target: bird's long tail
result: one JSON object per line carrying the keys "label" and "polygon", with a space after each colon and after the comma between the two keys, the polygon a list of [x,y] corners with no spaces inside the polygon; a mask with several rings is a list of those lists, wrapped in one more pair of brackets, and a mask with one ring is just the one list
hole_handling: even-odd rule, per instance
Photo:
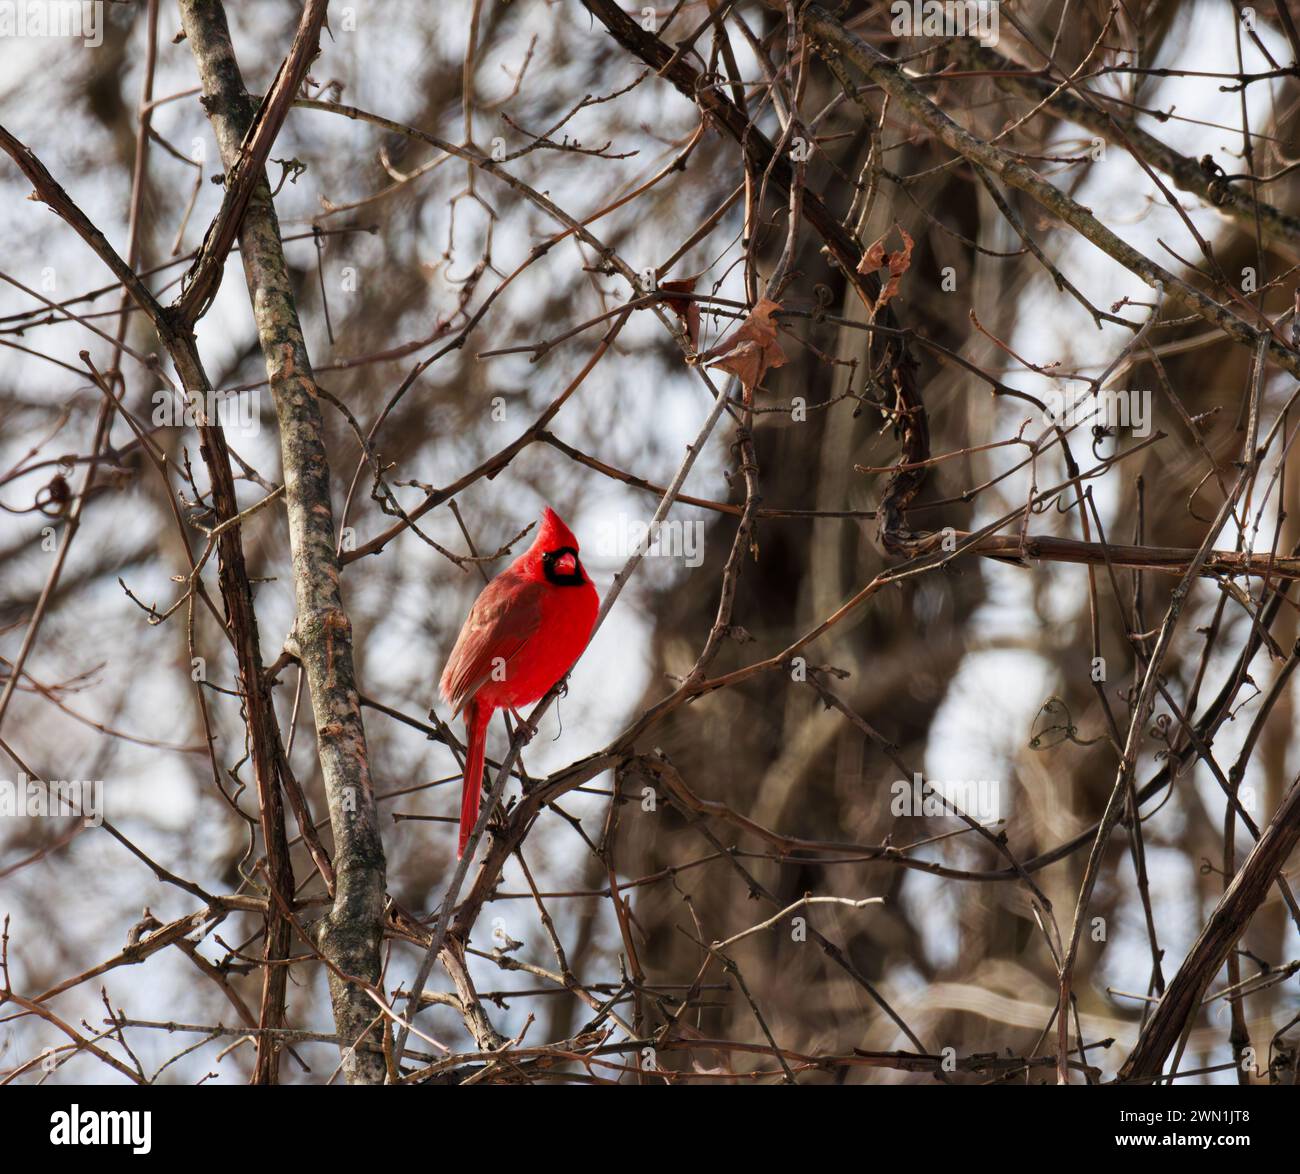
{"label": "bird's long tail", "polygon": [[492,711],[491,707],[472,701],[466,706],[465,717],[468,742],[462,794],[457,859],[462,858],[468,839],[478,818],[484,766],[486,734]]}

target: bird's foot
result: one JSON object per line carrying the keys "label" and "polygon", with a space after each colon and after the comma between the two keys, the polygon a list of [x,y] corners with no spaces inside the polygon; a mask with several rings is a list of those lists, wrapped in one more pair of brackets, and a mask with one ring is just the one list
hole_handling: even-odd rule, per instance
{"label": "bird's foot", "polygon": [[510,711],[516,723],[516,735],[522,737],[522,745],[529,744],[538,731],[537,726],[528,722],[517,710],[512,708]]}

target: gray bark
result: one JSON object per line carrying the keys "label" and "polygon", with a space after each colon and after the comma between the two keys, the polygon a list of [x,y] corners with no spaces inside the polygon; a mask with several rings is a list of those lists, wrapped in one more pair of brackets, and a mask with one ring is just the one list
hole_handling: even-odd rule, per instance
{"label": "gray bark", "polygon": [[[343,975],[374,984],[380,976],[385,866],[353,660],[351,624],[343,604],[324,430],[316,385],[297,312],[270,190],[263,172],[253,189],[239,234],[240,250],[278,418],[297,607],[295,631],[311,696],[323,780],[334,841],[335,892],[333,905],[320,928],[317,946],[330,964],[329,983],[338,1036],[359,1046],[343,1047],[343,1074],[352,1083],[381,1083],[385,1075],[380,1027],[370,1029],[379,1011],[364,989]],[[227,172],[234,168],[255,111],[236,61],[222,4],[213,0],[180,0],[183,26],[198,66],[206,107]]]}

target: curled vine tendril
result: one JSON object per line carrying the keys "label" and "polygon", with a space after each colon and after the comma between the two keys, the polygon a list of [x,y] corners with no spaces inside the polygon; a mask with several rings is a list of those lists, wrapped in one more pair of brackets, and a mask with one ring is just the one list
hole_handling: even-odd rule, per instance
{"label": "curled vine tendril", "polygon": [[1106,740],[1104,735],[1089,739],[1079,739],[1077,726],[1073,722],[1071,713],[1064,700],[1056,696],[1051,696],[1041,706],[1032,725],[1028,748],[1035,751],[1042,751],[1056,746],[1067,740],[1079,746],[1087,746]]}

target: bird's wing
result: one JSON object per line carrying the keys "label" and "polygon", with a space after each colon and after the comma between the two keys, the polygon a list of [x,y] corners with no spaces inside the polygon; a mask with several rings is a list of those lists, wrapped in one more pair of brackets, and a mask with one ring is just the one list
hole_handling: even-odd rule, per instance
{"label": "bird's wing", "polygon": [[490,582],[479,596],[464,624],[441,679],[441,692],[452,706],[454,717],[492,675],[497,659],[509,664],[541,626],[541,600],[545,590],[544,584],[513,574],[509,569]]}

